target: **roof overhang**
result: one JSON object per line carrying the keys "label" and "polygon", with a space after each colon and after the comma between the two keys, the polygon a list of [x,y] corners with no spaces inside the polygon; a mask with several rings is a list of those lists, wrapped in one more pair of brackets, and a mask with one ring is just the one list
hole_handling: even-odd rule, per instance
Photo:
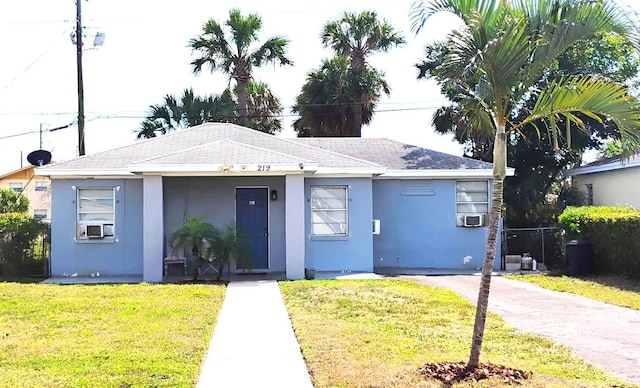
{"label": "roof overhang", "polygon": [[333,176],[337,175],[342,176],[356,176],[354,175],[363,176],[378,175],[383,174],[388,170],[383,167],[352,167],[350,168],[318,168],[314,173],[314,175],[329,175]]}
{"label": "roof overhang", "polygon": [[35,168],[35,174],[40,176],[59,177],[117,177],[121,178],[122,177],[133,176],[134,174],[127,170],[121,169],[47,169]]}
{"label": "roof overhang", "polygon": [[616,160],[609,163],[591,166],[583,166],[579,167],[569,170],[565,171],[565,176],[572,176],[603,172],[617,170],[627,168],[636,167],[640,167],[640,158],[631,160],[625,162],[625,161]]}
{"label": "roof overhang", "polygon": [[[455,179],[459,178],[488,179],[493,179],[493,169],[425,169],[403,170],[388,170],[384,173],[374,178],[377,179]],[[515,172],[514,168],[507,168],[506,172],[507,176],[513,176]]]}
{"label": "roof overhang", "polygon": [[304,163],[291,164],[205,164],[144,164],[138,163],[128,166],[129,172],[134,174],[157,175],[167,175],[174,176],[178,175],[219,176],[233,175],[238,176],[275,175],[299,174],[307,172],[315,172],[318,168],[318,163]]}

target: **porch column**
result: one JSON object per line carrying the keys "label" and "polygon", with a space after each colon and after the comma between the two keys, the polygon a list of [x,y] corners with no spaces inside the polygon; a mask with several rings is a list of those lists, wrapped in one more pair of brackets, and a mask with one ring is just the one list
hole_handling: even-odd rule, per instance
{"label": "porch column", "polygon": [[286,242],[286,277],[291,280],[304,278],[305,256],[305,224],[304,179],[304,175],[286,175],[285,180],[285,220]]}
{"label": "porch column", "polygon": [[143,280],[147,282],[161,282],[163,278],[163,187],[162,176],[143,176],[143,234],[144,238],[143,247]]}

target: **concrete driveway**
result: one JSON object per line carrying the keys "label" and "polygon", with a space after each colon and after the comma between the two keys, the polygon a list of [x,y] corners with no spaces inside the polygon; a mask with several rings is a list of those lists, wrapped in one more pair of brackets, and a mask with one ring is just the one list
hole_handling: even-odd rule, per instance
{"label": "concrete driveway", "polygon": [[[521,331],[540,335],[572,348],[578,356],[614,374],[640,384],[640,311],[612,305],[571,294],[547,290],[532,284],[508,279],[498,276],[492,276],[489,310],[502,316],[504,320]],[[477,300],[480,276],[404,276],[422,284],[451,289],[475,305]]]}

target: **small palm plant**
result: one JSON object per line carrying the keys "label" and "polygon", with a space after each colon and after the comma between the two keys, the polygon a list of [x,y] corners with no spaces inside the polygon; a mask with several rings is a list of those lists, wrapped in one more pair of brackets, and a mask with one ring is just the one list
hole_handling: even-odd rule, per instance
{"label": "small palm plant", "polygon": [[211,223],[204,221],[204,216],[194,218],[188,217],[174,233],[171,238],[171,246],[175,249],[191,249],[193,256],[193,268],[192,277],[195,282],[198,278],[198,261],[201,253],[205,252],[207,246],[213,242],[220,233]]}
{"label": "small palm plant", "polygon": [[229,223],[220,230],[217,230],[216,236],[210,242],[209,251],[207,255],[213,257],[213,262],[218,268],[217,280],[219,281],[225,268],[230,268],[231,261],[235,260],[236,264],[243,268],[250,268],[252,263],[251,256],[251,250],[248,236],[233,223]]}

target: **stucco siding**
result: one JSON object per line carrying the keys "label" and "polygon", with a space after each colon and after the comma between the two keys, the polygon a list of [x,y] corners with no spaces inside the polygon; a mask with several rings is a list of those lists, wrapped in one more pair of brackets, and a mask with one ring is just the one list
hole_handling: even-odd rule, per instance
{"label": "stucco siding", "polygon": [[[278,200],[269,202],[269,271],[285,271],[285,198],[284,177],[163,177],[164,199],[164,222],[165,238],[168,242],[172,234],[187,217],[195,217],[204,216],[207,221],[218,227],[222,227],[236,220],[235,207],[235,189],[239,187],[264,187],[278,192]],[[166,248],[165,256],[171,254],[170,248]]]}
{"label": "stucco siding", "polygon": [[[373,244],[372,233],[372,182],[370,178],[306,178],[305,183],[305,233],[306,237],[305,250],[305,266],[315,268],[319,271],[341,271],[345,270],[358,271],[372,271]],[[312,236],[311,227],[311,187],[315,185],[335,185],[348,187],[348,235],[339,237]]]}
{"label": "stucco siding", "polygon": [[586,184],[591,184],[593,191],[593,205],[630,205],[640,210],[640,178],[640,167],[629,167],[629,168],[579,175],[573,177],[573,186],[587,194]]}
{"label": "stucco siding", "polygon": [[[424,181],[431,189],[426,193],[408,195],[403,193],[402,180],[374,180],[373,185],[373,219],[380,219],[380,234],[373,236],[374,267],[428,268],[451,269],[478,268],[482,266],[487,227],[464,227],[456,226],[456,180],[436,180]],[[500,260],[494,260],[494,268],[500,268]]]}
{"label": "stucco siding", "polygon": [[[52,266],[51,271],[54,276],[59,276],[65,273],[69,275],[76,273],[80,276],[86,276],[98,272],[105,275],[142,275],[142,180],[116,179],[84,179],[80,180],[58,179],[52,181],[51,188],[52,198],[51,231],[52,235],[51,260]],[[113,239],[82,240],[76,238],[77,210],[77,188],[115,188],[115,235]]]}

